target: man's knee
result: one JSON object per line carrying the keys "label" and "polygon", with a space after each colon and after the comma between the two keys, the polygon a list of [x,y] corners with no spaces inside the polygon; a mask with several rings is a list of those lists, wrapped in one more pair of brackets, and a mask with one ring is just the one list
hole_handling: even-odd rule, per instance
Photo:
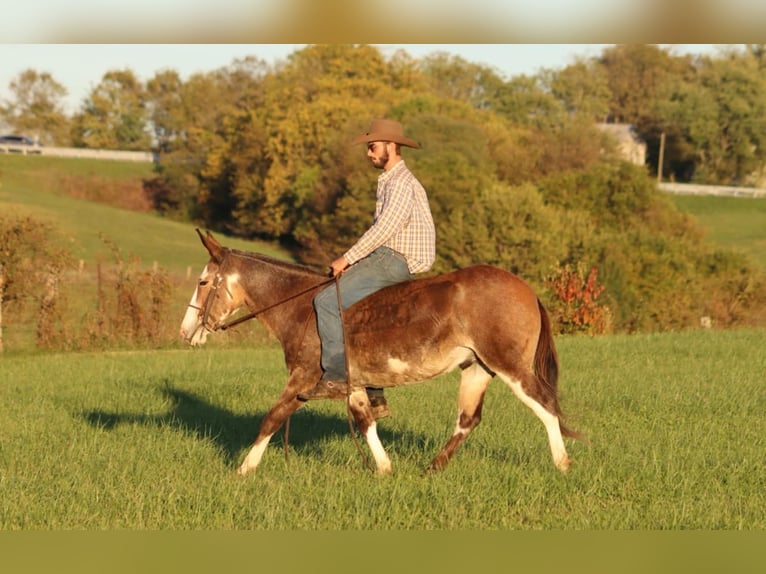
{"label": "man's knee", "polygon": [[337,295],[335,292],[335,286],[324,290],[317,294],[313,300],[315,308],[319,314],[320,313],[338,315]]}

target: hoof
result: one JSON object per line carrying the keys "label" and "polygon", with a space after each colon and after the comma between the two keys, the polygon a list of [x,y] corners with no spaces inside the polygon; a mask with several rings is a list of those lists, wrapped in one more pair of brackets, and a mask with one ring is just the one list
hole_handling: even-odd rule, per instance
{"label": "hoof", "polygon": [[563,473],[567,472],[573,462],[571,458],[566,456],[555,463],[556,467]]}

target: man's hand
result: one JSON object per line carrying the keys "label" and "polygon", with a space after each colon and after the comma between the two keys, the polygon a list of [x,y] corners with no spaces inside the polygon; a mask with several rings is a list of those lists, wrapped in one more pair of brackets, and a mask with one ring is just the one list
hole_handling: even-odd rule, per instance
{"label": "man's hand", "polygon": [[331,272],[333,277],[337,276],[347,269],[349,265],[345,257],[342,256],[337,259],[331,263]]}

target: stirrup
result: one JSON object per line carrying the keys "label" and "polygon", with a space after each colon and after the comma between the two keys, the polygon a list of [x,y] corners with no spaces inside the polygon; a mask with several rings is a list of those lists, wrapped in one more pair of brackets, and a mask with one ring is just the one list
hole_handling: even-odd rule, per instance
{"label": "stirrup", "polygon": [[331,380],[322,379],[310,390],[297,395],[297,399],[304,401],[320,399],[345,399],[348,394],[348,386],[345,380]]}

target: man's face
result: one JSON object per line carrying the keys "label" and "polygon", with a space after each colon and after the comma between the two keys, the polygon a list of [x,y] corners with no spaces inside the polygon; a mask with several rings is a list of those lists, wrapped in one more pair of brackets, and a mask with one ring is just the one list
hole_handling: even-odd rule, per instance
{"label": "man's face", "polygon": [[367,150],[367,156],[371,161],[374,167],[381,169],[383,169],[388,162],[389,161],[388,146],[386,142],[377,141],[368,143]]}

